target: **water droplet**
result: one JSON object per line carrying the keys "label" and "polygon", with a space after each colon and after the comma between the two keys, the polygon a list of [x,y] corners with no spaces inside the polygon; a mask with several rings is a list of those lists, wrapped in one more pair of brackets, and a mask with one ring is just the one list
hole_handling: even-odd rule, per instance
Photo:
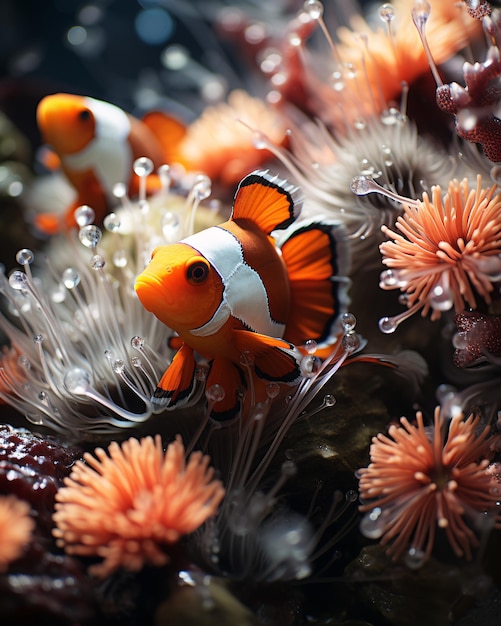
{"label": "water droplet", "polygon": [[307,354],[312,355],[317,351],[318,345],[316,341],[311,339],[308,339],[304,344],[304,348],[307,353]]}
{"label": "water droplet", "polygon": [[79,238],[81,242],[85,247],[90,248],[95,248],[99,243],[101,239],[102,233],[100,228],[94,225],[86,225],[79,230]]}
{"label": "water droplet", "polygon": [[379,319],[378,326],[380,331],[386,334],[391,334],[397,329],[398,325],[393,318],[392,318],[386,316]]}
{"label": "water droplet", "polygon": [[146,157],[140,157],[134,161],[133,165],[133,169],[135,174],[140,177],[144,177],[148,176],[153,172],[154,166],[153,161]]}
{"label": "water droplet", "polygon": [[363,130],[366,128],[367,124],[367,122],[362,118],[356,118],[353,124],[355,129],[358,130]]}
{"label": "water droplet", "polygon": [[370,539],[380,539],[386,530],[386,520],[381,508],[376,507],[364,515],[360,523],[360,532],[366,537]]}
{"label": "water droplet", "polygon": [[341,72],[337,71],[336,71],[332,73],[331,79],[331,83],[333,88],[335,92],[340,92],[345,88],[345,84]]}
{"label": "water droplet", "polygon": [[246,350],[241,353],[240,358],[240,364],[246,367],[251,367],[254,363],[254,356],[250,351]]}
{"label": "water droplet", "polygon": [[266,391],[268,398],[273,399],[277,397],[279,395],[280,391],[280,387],[277,383],[274,382],[270,383],[266,386]]}
{"label": "water droplet", "polygon": [[21,265],[28,265],[32,263],[34,259],[34,254],[30,249],[24,248],[18,251],[16,255],[16,261]]}
{"label": "water droplet", "polygon": [[116,359],[112,364],[113,371],[118,374],[120,374],[124,372],[125,368],[125,364],[123,360],[121,359]]}
{"label": "water droplet", "polygon": [[323,406],[326,407],[331,407],[335,405],[336,403],[336,398],[331,394],[326,394],[323,399]]}
{"label": "water droplet", "polygon": [[301,360],[300,367],[302,375],[306,377],[313,377],[319,370],[321,365],[321,361],[319,358],[312,355],[308,355]]}
{"label": "water droplet", "polygon": [[425,552],[417,548],[411,547],[407,552],[404,557],[404,563],[409,569],[416,570],[422,567],[426,560]]}
{"label": "water droplet", "polygon": [[33,339],[33,340],[35,344],[40,345],[42,344],[44,340],[44,336],[41,334],[36,334]]}
{"label": "water droplet", "polygon": [[393,20],[395,16],[395,12],[394,8],[391,4],[385,3],[380,7],[379,11],[379,15],[382,21],[389,23]]}
{"label": "water droplet", "polygon": [[119,268],[123,268],[127,266],[128,262],[128,256],[126,251],[124,250],[119,250],[114,252],[112,259],[114,266]]}
{"label": "water droplet", "polygon": [[320,19],[323,15],[324,9],[323,3],[319,0],[306,0],[303,6],[304,11],[312,18],[310,19],[316,20]]}
{"label": "water droplet", "polygon": [[134,356],[131,358],[131,362],[134,368],[139,368],[142,366],[142,362],[140,358],[138,356]]}
{"label": "water droplet", "polygon": [[103,224],[106,229],[110,232],[119,232],[121,226],[121,222],[119,217],[114,213],[109,213],[104,219]]}
{"label": "water droplet", "polygon": [[125,184],[120,182],[114,185],[112,191],[113,195],[118,199],[122,199],[126,197],[127,193],[127,188]]}
{"label": "water droplet", "polygon": [[431,296],[429,300],[432,308],[439,311],[447,311],[451,309],[453,305],[453,294],[451,289],[445,288],[442,285],[438,284],[432,288],[431,292]]}
{"label": "water droplet", "polygon": [[345,332],[353,331],[356,325],[356,318],[354,314],[347,312],[348,313],[344,313],[341,317],[341,323]]}
{"label": "water droplet", "polygon": [[86,205],[82,205],[77,208],[74,212],[74,216],[77,223],[80,228],[92,224],[95,218],[95,212],[90,206]]}
{"label": "water droplet", "polygon": [[346,332],[342,339],[342,343],[343,349],[347,352],[353,352],[357,350],[361,345],[359,336],[353,331]]}
{"label": "water droplet", "polygon": [[355,176],[352,180],[350,188],[353,193],[357,195],[366,195],[372,192],[374,188],[373,187],[372,180],[366,176]]}
{"label": "water droplet", "polygon": [[219,402],[223,400],[225,396],[225,390],[221,385],[215,384],[207,388],[205,394],[209,402],[214,403]]}
{"label": "water droplet", "polygon": [[165,238],[167,242],[173,242],[178,239],[180,224],[178,216],[175,213],[168,211],[162,217],[161,225],[162,233]]}
{"label": "water droplet", "polygon": [[397,274],[393,269],[388,269],[381,272],[380,277],[380,287],[384,289],[385,288],[396,288],[398,285],[398,281]]}
{"label": "water droplet", "polygon": [[28,285],[28,279],[27,275],[23,272],[19,270],[14,270],[9,276],[9,284],[13,289],[18,290],[26,290]]}
{"label": "water droplet", "polygon": [[131,340],[131,347],[139,351],[144,347],[145,342],[143,338],[139,336],[133,336]]}
{"label": "water droplet", "polygon": [[431,7],[427,0],[416,0],[413,5],[411,13],[414,23],[420,32],[423,30],[426,23],[430,15]]}
{"label": "water droplet", "polygon": [[192,190],[196,195],[197,200],[201,201],[209,197],[211,193],[211,180],[208,176],[204,175],[198,175],[196,178],[192,188]]}
{"label": "water droplet", "polygon": [[62,275],[62,281],[64,285],[67,289],[72,289],[79,285],[81,279],[80,275],[78,271],[72,268],[67,268]]}
{"label": "water droplet", "polygon": [[103,269],[106,263],[106,261],[104,257],[96,254],[97,255],[93,255],[90,261],[90,265],[92,269],[97,271]]}
{"label": "water droplet", "polygon": [[455,349],[462,350],[468,348],[468,334],[465,332],[458,332],[453,335],[452,340],[452,344]]}
{"label": "water droplet", "polygon": [[167,191],[170,185],[170,166],[167,164],[163,164],[157,169],[157,173],[161,184],[162,191]]}
{"label": "water droplet", "polygon": [[90,376],[88,372],[80,368],[72,368],[66,372],[63,381],[63,383],[68,392],[77,395],[85,395],[88,391],[90,387]]}
{"label": "water droplet", "polygon": [[358,499],[358,492],[354,490],[350,490],[346,492],[345,497],[346,501],[351,502],[356,502]]}

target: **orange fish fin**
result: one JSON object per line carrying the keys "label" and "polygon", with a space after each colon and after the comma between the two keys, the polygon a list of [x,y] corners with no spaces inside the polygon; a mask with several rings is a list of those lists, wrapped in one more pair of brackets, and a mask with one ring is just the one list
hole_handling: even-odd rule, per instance
{"label": "orange fish fin", "polygon": [[320,345],[334,342],[339,334],[337,324],[338,316],[347,310],[349,281],[346,277],[349,263],[347,247],[344,241],[344,229],[339,223],[318,219],[312,219],[293,225],[277,242],[288,271],[291,294],[290,314],[284,335],[287,340],[296,345],[302,345],[308,340],[314,340]]}
{"label": "orange fish fin", "polygon": [[284,229],[294,222],[300,213],[302,202],[302,198],[299,188],[276,176],[270,175],[268,171],[256,170],[247,176],[240,182],[235,195],[231,220],[245,219],[253,221],[264,232],[268,234],[277,229]]}
{"label": "orange fish fin", "polygon": [[218,393],[214,386],[218,386],[224,390],[224,397],[220,400],[215,402],[211,408],[211,418],[219,422],[228,421],[232,420],[240,414],[242,399],[246,386],[246,382],[243,372],[233,363],[227,359],[217,358],[210,362],[210,369],[206,383],[206,392],[211,403],[210,397],[212,393]]}
{"label": "orange fish fin", "polygon": [[142,121],[154,134],[162,147],[163,153],[163,158],[166,163],[171,163],[176,160],[179,152],[179,145],[186,135],[187,129],[186,125],[178,119],[160,111],[153,111],[148,113],[143,117]]}
{"label": "orange fish fin", "polygon": [[300,375],[300,365],[301,355],[292,344],[286,341],[246,330],[235,331],[235,344],[244,358],[248,355],[249,359],[249,364],[260,379],[272,382],[282,382],[291,384],[297,381]]}
{"label": "orange fish fin", "polygon": [[187,402],[193,391],[195,384],[195,362],[193,349],[184,343],[183,345],[174,356],[173,360],[162,376],[154,393],[152,400],[156,405],[164,405],[169,408],[177,407]]}
{"label": "orange fish fin", "polygon": [[53,171],[60,169],[61,165],[61,160],[57,153],[53,150],[47,146],[42,146],[38,153],[38,159],[43,166],[47,169]]}
{"label": "orange fish fin", "polygon": [[35,215],[33,219],[33,223],[36,229],[42,233],[46,235],[55,235],[59,233],[62,229],[62,225],[61,216],[55,213],[40,213]]}

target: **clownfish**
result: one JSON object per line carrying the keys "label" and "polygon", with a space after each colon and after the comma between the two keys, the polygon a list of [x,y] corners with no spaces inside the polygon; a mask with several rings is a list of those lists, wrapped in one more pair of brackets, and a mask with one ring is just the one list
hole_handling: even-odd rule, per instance
{"label": "clownfish", "polygon": [[[96,214],[96,220],[101,221],[117,202],[112,192],[117,183],[125,184],[131,197],[138,193],[140,179],[134,173],[132,167],[135,160],[140,157],[149,157],[156,168],[171,161],[173,146],[177,145],[186,132],[185,126],[177,120],[161,112],[150,112],[141,121],[114,105],[88,97],[62,93],[43,97],[37,108],[37,123],[43,140],[55,154],[55,158],[49,159],[54,167],[56,161],[76,191],[77,197],[63,217],[50,213],[40,214],[35,219],[35,226],[44,233],[51,234],[76,226],[74,211],[77,207],[86,204],[92,207]],[[158,176],[149,176],[147,180],[147,192],[151,193],[159,188]]]}
{"label": "clownfish", "polygon": [[[177,333],[181,345],[159,382],[153,397],[153,402],[173,408],[186,402],[195,389],[195,351],[210,363],[205,388],[218,385],[224,389],[224,397],[215,404],[212,414],[219,420],[232,419],[240,409],[239,391],[247,386],[246,369],[251,368],[257,401],[265,399],[266,385],[274,382],[292,384],[299,380],[302,354],[297,348],[312,339],[320,346],[335,342],[337,319],[348,303],[347,280],[342,277],[348,261],[342,224],[322,219],[310,219],[297,222],[302,203],[299,188],[264,171],[254,171],[241,181],[235,194],[231,217],[221,225],[203,230],[176,243],[156,248],[148,265],[135,281],[136,294],[144,307]],[[242,355],[248,356],[248,366],[242,366]]]}

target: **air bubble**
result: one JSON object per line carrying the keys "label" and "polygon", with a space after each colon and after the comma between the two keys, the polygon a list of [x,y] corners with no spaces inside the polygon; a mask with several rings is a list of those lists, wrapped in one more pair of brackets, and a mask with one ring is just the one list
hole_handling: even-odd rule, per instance
{"label": "air bubble", "polygon": [[72,289],[79,285],[81,278],[79,272],[73,268],[67,268],[62,275],[62,281],[64,285],[67,289]]}
{"label": "air bubble", "polygon": [[324,8],[323,3],[319,0],[306,0],[303,6],[304,11],[314,20],[318,20],[323,17]]}
{"label": "air bubble", "polygon": [[24,248],[18,251],[16,255],[16,261],[21,265],[28,265],[32,263],[34,259],[34,254],[30,249]]}
{"label": "air bubble", "polygon": [[141,178],[148,176],[153,172],[154,166],[153,161],[146,157],[140,157],[134,161],[133,166],[133,170],[135,174]]}
{"label": "air bubble", "polygon": [[114,185],[112,191],[113,195],[118,199],[122,199],[126,197],[127,193],[127,187],[124,183],[120,182]]}
{"label": "air bubble", "polygon": [[14,270],[9,276],[9,284],[13,289],[18,290],[26,290],[28,283],[28,279],[27,275],[23,272],[19,270]]}
{"label": "air bubble", "polygon": [[218,384],[214,384],[207,388],[205,394],[209,402],[214,403],[219,402],[223,400],[225,396],[225,391],[222,386]]}
{"label": "air bubble", "polygon": [[90,206],[86,205],[82,205],[77,208],[74,212],[74,216],[78,226],[81,228],[88,225],[92,224],[95,218],[95,212]]}
{"label": "air bubble", "polygon": [[79,234],[79,238],[81,242],[85,247],[90,248],[95,248],[99,243],[101,239],[102,233],[100,228],[94,225],[86,225],[80,229]]}
{"label": "air bubble", "polygon": [[380,287],[384,289],[392,288],[396,288],[398,285],[398,280],[397,275],[395,271],[391,269],[388,269],[381,272],[379,280],[380,280]]}

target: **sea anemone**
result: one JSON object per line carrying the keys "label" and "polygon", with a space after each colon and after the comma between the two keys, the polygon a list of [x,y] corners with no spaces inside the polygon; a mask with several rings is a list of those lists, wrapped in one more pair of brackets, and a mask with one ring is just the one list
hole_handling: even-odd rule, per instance
{"label": "sea anemone", "polygon": [[179,436],[163,452],[161,436],[140,439],[130,438],[121,445],[112,441],[107,452],[99,447],[94,451],[95,457],[89,453],[84,454],[85,463],[79,460],[56,497],[55,528],[53,532],[59,545],[69,553],[104,558],[101,563],[91,566],[90,573],[104,578],[120,567],[133,571],[139,570],[146,564],[161,566],[170,561],[164,547],[178,541],[182,536],[193,532],[215,513],[224,495],[224,490],[220,482],[213,479],[214,471],[209,465],[209,457],[195,451],[186,463],[184,447]]}
{"label": "sea anemone", "polygon": [[[164,188],[156,197],[133,204],[124,196],[124,206],[104,219],[105,233],[93,223],[93,211],[88,207],[77,208],[78,236],[71,232],[65,240],[51,242],[47,258],[42,254],[40,277],[34,274],[35,256],[31,250],[23,249],[16,256],[21,268],[0,276],[0,291],[6,303],[5,313],[0,316],[0,326],[12,345],[0,357],[0,398],[15,408],[32,423],[45,426],[78,439],[133,427],[147,420],[156,411],[150,400],[170,354],[166,344],[170,331],[143,309],[133,290],[134,277],[148,262],[152,249],[158,245],[172,242],[193,231],[195,212],[199,204],[210,192],[210,182],[205,176],[196,178],[186,197],[179,192],[168,189],[168,171],[163,169]],[[144,162],[141,169],[147,174],[153,168]]]}
{"label": "sea anemone", "polygon": [[10,563],[21,556],[25,547],[29,541],[34,527],[34,522],[30,515],[30,507],[27,502],[20,500],[13,496],[0,497],[0,572],[4,572]]}
{"label": "sea anemone", "polygon": [[489,425],[479,432],[480,416],[466,418],[461,414],[454,415],[451,420],[444,420],[438,406],[434,414],[434,424],[431,430],[425,426],[422,412],[416,412],[416,425],[403,416],[400,420],[400,426],[391,425],[387,435],[379,434],[373,438],[370,452],[371,464],[359,471],[360,511],[366,514],[360,527],[363,534],[371,538],[381,538],[381,545],[388,546],[387,553],[396,561],[405,556],[409,565],[417,567],[429,558],[434,545],[437,527],[444,530],[449,543],[457,557],[472,558],[472,550],[480,545],[475,531],[501,526],[498,497],[499,487],[497,481],[488,469],[492,456],[499,445],[500,435],[489,437]]}
{"label": "sea anemone", "polygon": [[490,305],[494,284],[501,281],[501,196],[495,185],[487,189],[482,189],[482,178],[478,175],[476,189],[470,190],[466,179],[449,182],[447,194],[443,195],[440,186],[434,186],[431,191],[431,199],[425,191],[422,201],[410,201],[404,205],[404,214],[397,219],[396,226],[400,234],[383,225],[383,233],[392,240],[380,244],[383,264],[388,268],[382,273],[380,287],[387,290],[399,289],[403,293],[408,310],[394,317],[385,317],[380,320],[380,329],[386,333],[394,332],[398,324],[421,309],[421,315],[426,316],[431,310],[431,320],[438,320],[442,313],[453,308],[460,313],[467,305],[475,310],[481,301]]}
{"label": "sea anemone", "polygon": [[190,171],[201,171],[214,180],[220,180],[227,185],[233,185],[267,159],[270,155],[256,149],[252,141],[252,134],[249,129],[257,126],[271,137],[274,142],[281,144],[286,137],[285,121],[282,116],[263,101],[253,97],[243,90],[235,90],[229,94],[227,103],[222,103],[206,108],[200,117],[190,126],[178,149],[177,159]]}

